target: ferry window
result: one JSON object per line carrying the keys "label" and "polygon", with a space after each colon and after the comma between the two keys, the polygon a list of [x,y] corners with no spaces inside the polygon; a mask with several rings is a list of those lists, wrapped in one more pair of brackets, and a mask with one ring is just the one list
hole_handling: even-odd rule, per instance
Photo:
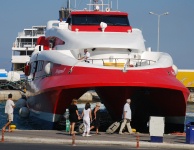
{"label": "ferry window", "polygon": [[33,52],[34,51],[27,51],[27,55],[31,56]]}
{"label": "ferry window", "polygon": [[37,68],[37,61],[33,62],[31,64],[31,73],[35,73]]}
{"label": "ferry window", "polygon": [[73,16],[72,19],[72,24],[75,25],[79,25],[86,24],[87,20],[86,22],[87,18],[86,20],[86,15],[75,15],[77,16]]}
{"label": "ferry window", "polygon": [[123,26],[128,26],[130,25],[128,19],[128,17],[126,16],[119,15],[115,16],[111,15],[89,15],[83,14],[85,15],[76,15],[72,16],[72,24],[75,25],[81,25],[85,24],[90,25],[98,25],[102,22],[104,22],[108,24],[108,25],[112,25],[112,26],[116,25]]}
{"label": "ferry window", "polygon": [[44,61],[38,61],[37,72],[42,70],[43,68]]}
{"label": "ferry window", "polygon": [[118,25],[125,26],[129,26],[129,22],[127,17],[125,16],[106,16],[104,17],[103,18],[103,22],[107,23],[109,26],[109,24],[112,25]]}
{"label": "ferry window", "polygon": [[69,17],[66,22],[66,23],[71,24],[71,17]]}

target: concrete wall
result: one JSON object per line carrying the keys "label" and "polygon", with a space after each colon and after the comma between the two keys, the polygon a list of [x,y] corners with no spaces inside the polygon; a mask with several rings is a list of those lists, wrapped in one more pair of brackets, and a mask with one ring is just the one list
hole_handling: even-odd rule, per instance
{"label": "concrete wall", "polygon": [[10,94],[10,92],[13,96],[12,100],[13,98],[13,100],[17,100],[21,98],[21,92],[17,90],[0,90],[0,100],[7,100],[8,98],[8,94]]}
{"label": "concrete wall", "polygon": [[189,99],[188,97],[188,102],[194,102],[194,92],[190,92]]}

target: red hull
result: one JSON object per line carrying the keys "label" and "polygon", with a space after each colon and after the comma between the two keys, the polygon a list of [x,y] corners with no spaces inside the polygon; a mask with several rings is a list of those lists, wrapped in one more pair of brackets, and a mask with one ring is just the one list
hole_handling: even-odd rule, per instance
{"label": "red hull", "polygon": [[[69,105],[73,98],[78,98],[87,91],[91,89],[95,89],[98,94],[105,105],[110,114],[115,121],[121,119],[123,106],[127,97],[132,99],[133,118],[133,123],[137,125],[140,120],[145,122],[149,120],[149,116],[158,116],[173,117],[171,116],[180,117],[184,117],[186,112],[186,105],[189,92],[175,77],[172,72],[172,68],[161,69],[139,70],[132,70],[125,72],[120,71],[122,70],[113,70],[90,68],[79,67],[75,67],[71,73],[68,73],[70,68],[69,66],[59,66],[55,66],[51,76],[47,77],[43,79],[38,79],[33,81],[39,91],[35,96],[30,98],[29,107],[37,111],[46,112],[54,114],[63,114],[65,110]],[[60,74],[56,74],[57,70],[66,70]],[[35,103],[40,105],[34,105]]]}

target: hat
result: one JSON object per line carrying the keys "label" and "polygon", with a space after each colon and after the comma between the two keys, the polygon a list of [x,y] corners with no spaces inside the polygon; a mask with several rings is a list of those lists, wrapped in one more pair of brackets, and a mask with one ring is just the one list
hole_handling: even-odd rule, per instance
{"label": "hat", "polygon": [[129,103],[131,102],[131,99],[127,99],[126,102]]}
{"label": "hat", "polygon": [[102,103],[98,102],[97,101],[96,106],[100,106],[99,107],[102,105],[100,104]]}

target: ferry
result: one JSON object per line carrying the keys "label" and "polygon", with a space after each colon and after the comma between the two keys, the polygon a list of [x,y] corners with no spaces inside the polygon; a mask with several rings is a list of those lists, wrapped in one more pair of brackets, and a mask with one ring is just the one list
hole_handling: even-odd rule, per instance
{"label": "ferry", "polygon": [[[34,117],[39,120],[45,122],[41,124],[53,129],[71,103],[72,99],[80,97],[89,90],[95,90],[104,105],[114,121],[122,121],[123,106],[128,98],[131,98],[132,120],[131,125],[139,132],[143,132],[147,131],[147,125],[150,116],[161,116],[165,118],[165,132],[167,133],[176,131],[180,132],[184,132],[184,124],[186,112],[186,107],[189,91],[176,77],[178,69],[174,64],[172,58],[168,53],[153,51],[149,48],[145,48],[145,40],[141,30],[130,25],[128,13],[112,9],[112,2],[101,0],[93,0],[82,10],[74,10],[69,7],[61,10],[60,20],[52,20],[48,21],[45,32],[45,36],[39,37],[34,51],[31,56],[30,61],[26,64],[25,71],[25,75],[28,76],[27,97],[27,106],[30,111],[30,116]],[[90,54],[89,58],[82,59],[86,50]],[[63,17],[66,13],[70,13],[65,21]]]}

